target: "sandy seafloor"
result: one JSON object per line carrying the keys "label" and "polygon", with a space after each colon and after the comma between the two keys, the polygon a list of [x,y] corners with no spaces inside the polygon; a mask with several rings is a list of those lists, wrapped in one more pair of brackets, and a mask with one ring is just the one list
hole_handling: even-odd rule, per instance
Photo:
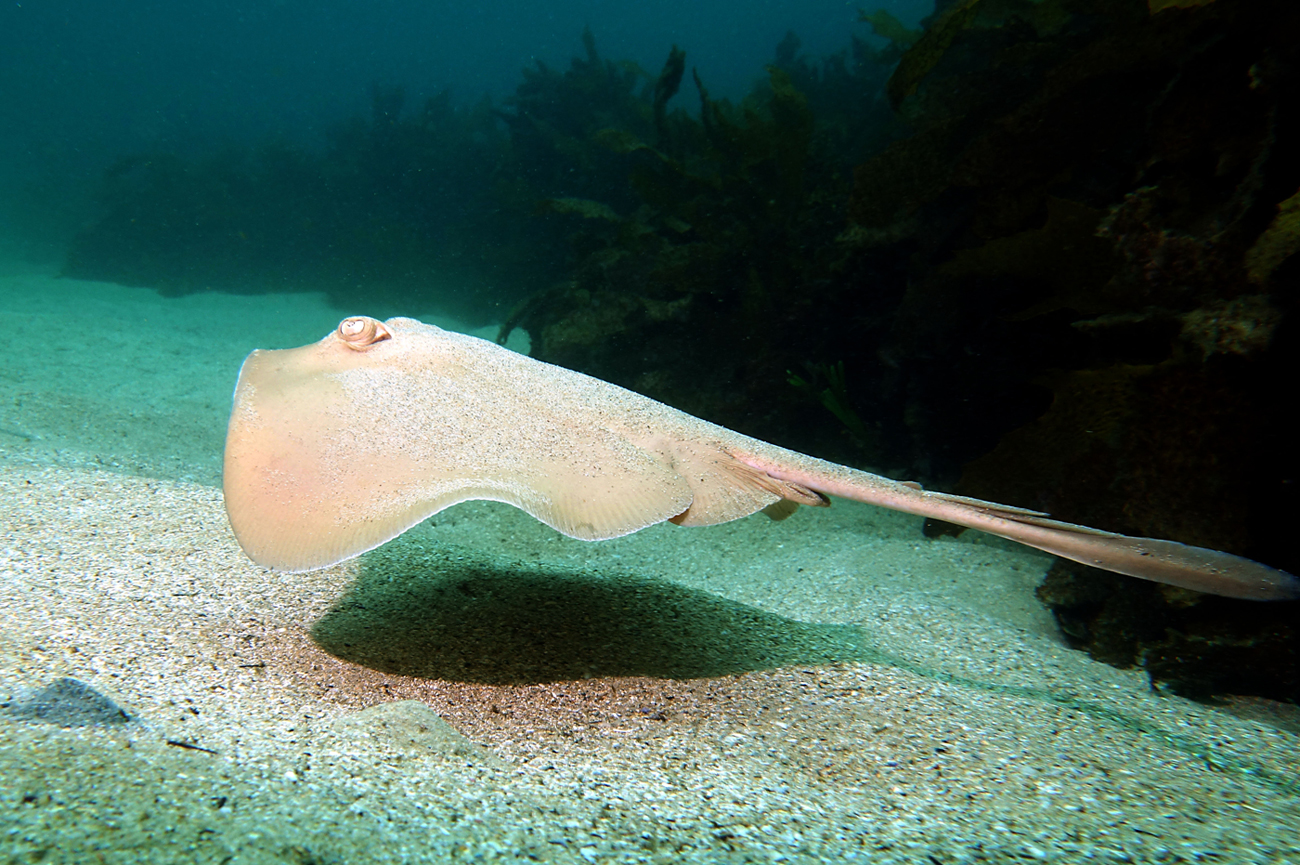
{"label": "sandy seafloor", "polygon": [[0,304],[7,338],[0,370],[0,701],[18,707],[33,690],[70,676],[108,696],[135,718],[131,723],[68,727],[0,712],[0,862],[138,863],[661,862],[1145,862],[1300,863],[1300,728],[1294,708],[1240,700],[1212,707],[1153,692],[1141,671],[1118,671],[1066,648],[1032,591],[1051,561],[1046,556],[971,532],[958,539],[924,540],[917,519],[843,502],[775,524],[761,516],[707,529],[661,526],[599,545],[569,540],[507,506],[459,505],[370,557],[311,574],[275,575],[246,560],[229,532],[219,491],[220,451],[238,363],[252,347],[289,347],[321,338],[347,313],[427,315],[427,310],[331,309],[316,295],[161,297],[152,291],[55,279],[39,267],[0,268]]}

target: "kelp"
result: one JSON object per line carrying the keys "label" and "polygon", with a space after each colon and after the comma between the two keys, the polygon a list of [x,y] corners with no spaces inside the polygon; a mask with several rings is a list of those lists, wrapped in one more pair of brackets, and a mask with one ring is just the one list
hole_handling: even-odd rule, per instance
{"label": "kelp", "polygon": [[897,50],[906,50],[916,43],[922,36],[924,31],[914,30],[907,28],[893,15],[886,10],[880,9],[873,13],[859,12],[859,19],[871,24],[873,33],[890,41]]}
{"label": "kelp", "polygon": [[843,360],[835,363],[805,363],[807,378],[787,370],[789,384],[814,399],[841,422],[857,448],[875,450],[879,445],[874,442],[875,432],[868,427],[854,407],[847,385]]}
{"label": "kelp", "polygon": [[[427,308],[435,303],[475,321],[497,314],[495,308],[545,284],[556,258],[542,237],[532,243],[520,226],[532,217],[533,199],[523,206],[511,201],[512,184],[500,182],[509,142],[488,101],[456,107],[445,90],[411,109],[401,88],[374,88],[370,113],[330,127],[325,147],[317,150],[272,143],[253,148],[228,147],[206,158],[149,153],[125,157],[105,172],[98,195],[101,214],[73,240],[64,268],[67,275],[157,288],[175,294],[216,289],[236,292],[323,291],[345,308],[380,301]],[[456,294],[439,293],[437,286],[462,283],[467,290]]]}
{"label": "kelp", "polygon": [[669,136],[666,111],[668,102],[678,92],[685,69],[685,52],[674,45],[654,86],[653,101],[653,115],[656,130],[662,143],[666,142]]}
{"label": "kelp", "polygon": [[642,141],[655,139],[656,123],[652,99],[647,92],[654,84],[647,73],[634,63],[616,61],[600,56],[594,36],[588,28],[582,34],[585,56],[572,58],[568,69],[560,73],[539,60],[522,71],[524,79],[496,114],[507,126],[510,142],[509,159],[500,172],[522,186],[521,195],[535,198],[577,197],[604,201],[619,210],[631,210],[636,203],[627,190],[621,161],[598,141],[603,130],[621,130]]}
{"label": "kelp", "polygon": [[[787,325],[791,302],[815,309],[817,321],[848,300],[849,285],[829,275],[839,254],[833,240],[842,228],[843,177],[872,134],[850,141],[884,102],[868,98],[882,89],[888,71],[860,52],[854,66],[842,55],[821,65],[798,55],[799,39],[788,33],[762,83],[739,103],[713,98],[697,71],[691,70],[699,113],[667,106],[685,72],[685,56],[674,47],[654,85],[643,90],[643,106],[659,118],[647,128],[636,120],[589,130],[586,140],[614,157],[600,171],[602,194],[580,197],[595,204],[574,205],[576,195],[554,196],[546,211],[564,218],[573,264],[570,277],[515,308],[499,338],[517,326],[528,329],[537,356],[630,386],[689,410],[743,424],[744,392],[728,393],[722,383],[743,381],[746,388],[769,389],[763,398],[776,406],[800,406],[805,397],[786,381],[785,368],[836,361],[794,334],[821,325]],[[875,447],[869,435],[850,435],[814,426],[812,433],[832,439],[839,453]],[[823,122],[812,103],[834,104],[847,93],[848,101]],[[842,297],[820,308],[813,306],[824,289]],[[591,216],[606,207],[619,214],[619,224]]]}
{"label": "kelp", "polygon": [[[931,73],[960,33],[972,24],[983,0],[963,0],[946,10],[939,18],[928,26],[919,38],[915,39],[890,79],[888,87],[889,98],[897,110],[905,98],[914,94],[924,78]],[[880,12],[870,19],[875,28]],[[880,35],[886,35],[877,30]]]}

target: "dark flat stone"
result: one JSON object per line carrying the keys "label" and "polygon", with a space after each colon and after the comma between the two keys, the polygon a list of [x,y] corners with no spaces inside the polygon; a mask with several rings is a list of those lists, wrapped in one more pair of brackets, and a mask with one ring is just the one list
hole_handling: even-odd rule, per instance
{"label": "dark flat stone", "polygon": [[123,724],[133,721],[133,717],[110,699],[84,683],[73,678],[62,677],[39,690],[27,689],[10,700],[0,704],[0,713],[12,717],[42,721],[68,727]]}

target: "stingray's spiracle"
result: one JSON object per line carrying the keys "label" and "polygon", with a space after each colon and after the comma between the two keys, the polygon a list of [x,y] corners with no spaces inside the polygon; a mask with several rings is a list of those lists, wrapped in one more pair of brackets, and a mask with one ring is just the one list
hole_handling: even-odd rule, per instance
{"label": "stingray's spiracle", "polygon": [[392,338],[391,334],[385,326],[376,319],[364,316],[357,316],[344,319],[338,326],[337,335],[348,347],[357,350],[363,350],[378,342]]}

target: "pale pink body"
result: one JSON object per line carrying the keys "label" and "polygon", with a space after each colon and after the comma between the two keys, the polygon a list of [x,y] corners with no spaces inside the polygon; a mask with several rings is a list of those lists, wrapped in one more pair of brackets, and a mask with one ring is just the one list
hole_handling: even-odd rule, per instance
{"label": "pale pink body", "polygon": [[491,343],[400,317],[385,322],[354,316],[320,342],[297,349],[252,352],[241,371],[227,441],[224,484],[230,522],[249,557],[268,567],[293,571],[327,566],[374,548],[442,509],[469,498],[507,501],[570,536],[590,541],[619,536],[665,520],[688,526],[727,522],[765,509],[778,518],[799,504],[825,505],[827,496],[838,496],[974,528],[1107,570],[1217,594],[1258,600],[1300,597],[1300,579],[1238,556],[1161,540],[1128,537],[1050,520],[1036,512],[934,492],[778,447],[731,431],[606,382],[519,355]]}

